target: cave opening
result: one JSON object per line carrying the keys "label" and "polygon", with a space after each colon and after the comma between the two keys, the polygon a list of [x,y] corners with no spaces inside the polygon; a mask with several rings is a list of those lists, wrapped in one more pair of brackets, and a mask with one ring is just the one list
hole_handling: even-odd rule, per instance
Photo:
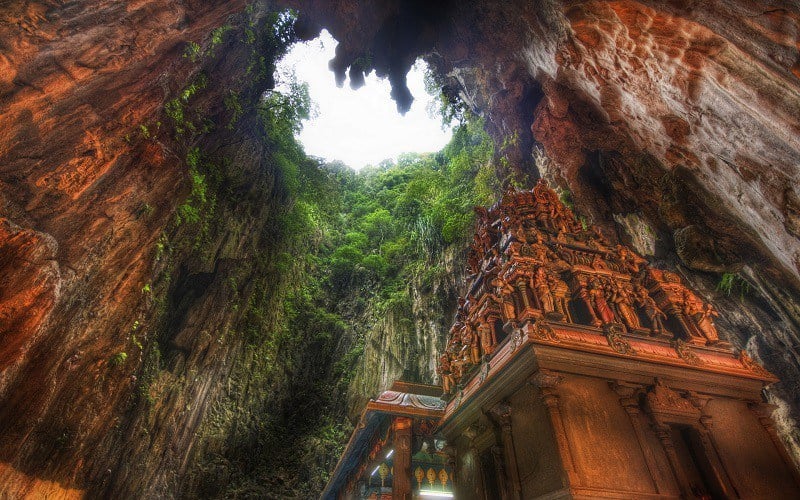
{"label": "cave opening", "polygon": [[[679,8],[652,2],[427,2],[422,0],[230,2],[58,2],[11,0],[0,11],[0,332],[0,496],[156,498],[292,498],[317,496],[366,404],[395,380],[438,382],[437,362],[463,296],[468,256],[477,206],[490,207],[508,188],[532,188],[539,173],[561,188],[584,229],[596,223],[611,240],[637,235],[654,247],[651,264],[691,284],[718,309],[717,326],[730,332],[743,377],[758,373],[758,361],[781,379],[764,394],[779,410],[761,416],[761,400],[746,400],[755,429],[798,456],[798,297],[797,204],[791,196],[798,162],[796,9],[725,8],[705,1]],[[738,258],[723,268],[699,267],[673,244],[687,226],[700,250],[722,248]],[[330,87],[319,96],[303,91],[303,64],[311,65]],[[567,295],[569,318],[592,329],[592,306]],[[697,369],[690,345],[663,346],[683,372]],[[706,474],[695,435],[684,435],[681,457]],[[341,105],[341,117],[315,126],[312,102]],[[522,337],[497,320],[494,335],[507,346],[523,341]],[[281,56],[304,44],[323,48],[321,57],[302,52],[282,67]],[[481,453],[460,458],[487,468],[503,465]],[[439,118],[422,120],[430,106],[454,124],[442,131]],[[355,156],[311,146],[313,135],[350,153]],[[616,341],[616,356],[646,356]],[[667,330],[679,330],[682,322],[671,312],[664,321]],[[533,146],[550,168],[535,172]],[[656,327],[639,309],[633,323]],[[402,142],[405,132],[417,132],[415,142]],[[348,120],[365,127],[346,130]]]}
{"label": "cave opening", "polygon": [[371,63],[369,54],[360,58],[357,74],[351,69],[348,80],[339,80],[332,70],[338,43],[325,29],[315,39],[295,43],[277,65],[277,92],[293,92],[293,85],[300,84],[307,89],[312,105],[312,111],[297,137],[308,155],[341,162],[357,170],[369,165],[376,166],[383,161],[396,161],[400,154],[434,152],[442,149],[452,136],[453,124],[445,121],[440,112],[443,104],[431,70],[422,59],[417,59],[403,80],[409,92],[402,114],[392,98],[392,85],[387,77],[379,78],[375,70],[365,66]]}

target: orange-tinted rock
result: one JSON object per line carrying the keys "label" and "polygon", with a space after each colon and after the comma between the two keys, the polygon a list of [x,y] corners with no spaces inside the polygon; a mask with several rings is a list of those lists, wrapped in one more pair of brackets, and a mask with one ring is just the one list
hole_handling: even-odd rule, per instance
{"label": "orange-tinted rock", "polygon": [[0,372],[7,370],[21,358],[52,311],[53,306],[60,297],[61,277],[59,266],[55,259],[57,245],[52,237],[30,230],[23,230],[6,219],[0,219],[0,268],[4,269],[0,290],[0,330],[3,334],[3,340],[0,346]]}
{"label": "orange-tinted rock", "polygon": [[[622,1],[540,4],[519,2],[466,2],[448,6],[451,12],[443,19],[397,1],[385,5],[289,1],[318,25],[327,27],[341,42],[336,63],[345,67],[361,53],[377,52],[388,36],[385,27],[419,15],[418,33],[407,44],[394,39],[395,52],[375,62],[376,68],[387,68],[420,54],[426,29],[437,29],[431,60],[461,85],[465,100],[488,117],[488,127],[500,142],[517,133],[519,150],[503,150],[520,166],[528,162],[531,139],[543,146],[558,170],[550,174],[573,190],[578,206],[599,220],[611,221],[611,205],[632,205],[670,232],[682,227],[660,216],[667,193],[657,179],[636,174],[643,154],[657,163],[660,177],[680,166],[689,174],[681,179],[694,204],[709,207],[699,215],[708,233],[731,242],[724,258],[728,264],[755,263],[768,254],[771,264],[764,271],[791,281],[796,288],[800,282],[800,243],[790,232],[791,221],[780,216],[783,193],[798,174],[800,85],[793,71],[798,57],[798,11],[795,7],[764,9],[752,2],[732,0],[699,4]],[[621,177],[631,179],[624,192],[598,193],[597,178],[612,183]],[[612,152],[617,164],[600,170],[591,164],[593,154],[602,159]],[[742,228],[729,235],[730,224],[719,225],[720,216],[734,221]],[[712,174],[705,167],[712,160],[727,167]]]}
{"label": "orange-tinted rock", "polygon": [[[140,364],[130,333],[135,320],[152,307],[142,290],[152,277],[155,244],[187,189],[183,161],[164,130],[145,140],[139,126],[155,131],[165,101],[176,95],[197,68],[183,54],[188,41],[200,41],[245,2],[140,0],[135,2],[55,2],[12,0],[0,12],[0,303],[3,343],[0,352],[0,460],[23,464],[21,473],[96,491],[130,491],[131,483],[151,481],[164,492],[173,476],[185,472],[194,443],[193,433],[220,387],[186,379],[184,387],[163,380],[150,390],[169,395],[156,412],[153,437],[125,439],[115,432],[133,389],[130,377]],[[613,234],[612,214],[638,212],[656,227],[668,252],[687,230],[709,237],[681,239],[701,247],[683,255],[717,254],[720,269],[752,264],[775,301],[761,325],[771,325],[796,312],[800,256],[797,238],[800,92],[798,88],[798,7],[790,5],[770,10],[748,0],[709,2],[469,2],[427,3],[296,0],[289,2],[341,40],[334,66],[340,77],[358,57],[368,52],[378,73],[390,76],[401,107],[410,103],[402,79],[416,56],[427,52],[437,68],[462,87],[465,99],[484,115],[512,165],[530,166],[530,145],[540,143],[552,160],[552,176],[571,189],[577,208]],[[169,342],[188,352],[181,362],[218,381],[226,376],[232,354],[203,333],[203,322],[225,323],[206,300]],[[758,327],[750,337],[780,354],[796,343],[797,331]],[[216,84],[235,86],[247,65],[237,51],[208,69],[223,77]],[[125,369],[109,370],[108,357],[125,349],[131,360]],[[112,482],[106,472],[114,445],[125,449]],[[143,456],[159,457],[137,469],[130,465]],[[785,369],[797,374],[797,363],[788,359]],[[149,419],[144,414],[131,416],[127,423]]]}
{"label": "orange-tinted rock", "polygon": [[[74,498],[91,487],[97,491],[108,485],[106,470],[118,467],[106,457],[122,451],[110,449],[130,402],[142,356],[134,336],[137,321],[144,325],[152,305],[141,289],[152,280],[154,246],[186,191],[184,159],[177,156],[166,130],[158,130],[165,101],[181,88],[194,67],[180,55],[188,41],[202,41],[211,29],[224,23],[229,14],[243,9],[243,2],[191,2],[180,4],[159,0],[131,2],[52,2],[11,0],[0,13],[0,341],[0,498]],[[116,366],[109,360],[118,353],[126,353],[127,361]],[[176,411],[166,408],[163,420],[175,418]],[[148,469],[158,470],[156,461]]]}

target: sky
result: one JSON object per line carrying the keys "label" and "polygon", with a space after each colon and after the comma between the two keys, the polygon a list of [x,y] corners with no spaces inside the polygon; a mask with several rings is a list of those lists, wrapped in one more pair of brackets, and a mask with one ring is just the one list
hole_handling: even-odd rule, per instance
{"label": "sky", "polygon": [[408,75],[408,86],[415,99],[405,116],[400,115],[390,97],[390,86],[387,79],[380,80],[372,73],[367,77],[365,85],[357,90],[351,90],[348,79],[342,88],[336,88],[333,72],[328,69],[328,61],[333,58],[337,42],[325,30],[317,40],[295,45],[279,64],[278,74],[294,69],[298,81],[309,83],[309,93],[318,110],[317,116],[304,123],[299,139],[307,154],[331,160],[339,160],[356,170],[368,165],[376,165],[385,159],[395,159],[400,153],[409,152],[421,153],[439,151],[452,137],[451,129],[443,130],[439,116],[429,116],[426,107],[434,98],[425,92],[423,81],[424,62],[419,61]]}

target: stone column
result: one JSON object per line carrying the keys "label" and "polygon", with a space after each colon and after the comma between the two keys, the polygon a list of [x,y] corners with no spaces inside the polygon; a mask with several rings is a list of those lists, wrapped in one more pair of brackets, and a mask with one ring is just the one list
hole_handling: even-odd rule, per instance
{"label": "stone column", "polygon": [[483,431],[483,426],[477,424],[473,424],[464,430],[464,435],[469,441],[469,452],[472,458],[473,464],[473,473],[475,481],[475,498],[485,498],[485,491],[483,479],[484,471],[480,459],[480,454],[476,443],[476,439]]}
{"label": "stone column", "polygon": [[670,426],[663,423],[656,423],[655,428],[657,434],[661,442],[667,456],[672,471],[677,481],[683,498],[693,498],[694,496],[691,490],[691,486],[678,457],[672,439]]}
{"label": "stone column", "polygon": [[544,370],[540,370],[534,374],[530,380],[530,384],[539,389],[540,397],[546,408],[555,436],[557,446],[563,465],[565,474],[562,478],[562,487],[568,487],[578,485],[578,479],[574,463],[569,446],[569,442],[560,409],[559,398],[556,388],[563,380],[563,376]]}
{"label": "stone column", "polygon": [[[724,490],[724,494],[729,498],[739,498],[738,493],[732,482],[731,477],[726,468],[717,451],[717,447],[711,432],[713,425],[712,416],[703,415],[700,419],[702,429],[698,429],[701,443],[708,459],[711,463],[711,468],[718,482]],[[703,405],[709,400],[704,399]]]}
{"label": "stone column", "polygon": [[392,500],[409,500],[412,498],[411,491],[411,460],[412,438],[412,420],[407,417],[396,417],[393,422],[394,440],[392,496]]}
{"label": "stone column", "polygon": [[634,386],[626,385],[620,382],[611,382],[610,384],[613,390],[620,396],[620,404],[627,413],[646,463],[656,493],[663,493],[669,488],[661,482],[661,477],[658,473],[658,466],[654,455],[652,449],[648,446],[645,432],[640,419],[641,411],[636,396],[640,388]]}
{"label": "stone column", "polygon": [[491,447],[491,451],[495,468],[495,473],[497,478],[501,478],[500,485],[500,494],[502,500],[508,500],[511,498],[507,482],[505,479],[507,477],[504,464],[504,451],[503,446],[495,445]]}
{"label": "stone column", "polygon": [[[489,414],[500,430],[505,468],[506,474],[500,477],[503,481],[503,489],[509,491],[509,498],[517,500],[521,500],[521,487],[512,432],[511,419],[511,408],[509,404],[505,402],[501,402],[490,409]],[[504,486],[508,484],[508,489]]]}

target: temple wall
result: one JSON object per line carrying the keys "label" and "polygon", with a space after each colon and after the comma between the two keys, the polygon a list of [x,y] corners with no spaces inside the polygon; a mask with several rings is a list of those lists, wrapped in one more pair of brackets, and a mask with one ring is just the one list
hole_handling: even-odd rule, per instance
{"label": "temple wall", "polygon": [[455,498],[462,499],[468,499],[477,498],[476,493],[479,489],[480,470],[477,463],[477,456],[469,447],[466,443],[457,447],[457,472],[456,480],[454,484]]}
{"label": "temple wall", "polygon": [[727,399],[712,399],[705,408],[706,412],[712,416],[713,425],[711,433],[721,459],[733,483],[741,498],[787,498],[787,492],[798,491],[798,486],[793,481],[792,472],[778,450],[771,442],[769,434],[759,422],[757,417],[747,406],[746,402]]}
{"label": "temple wall", "polygon": [[525,387],[513,395],[510,399],[512,409],[512,429],[523,498],[534,498],[564,488],[566,479],[556,443],[553,429],[547,411],[538,394],[538,390],[532,387]]}
{"label": "temple wall", "polygon": [[561,412],[575,468],[577,486],[588,488],[625,492],[632,495],[646,493],[657,494],[653,477],[648,469],[642,449],[629,418],[619,401],[619,396],[613,392],[605,380],[569,374],[558,388]]}
{"label": "temple wall", "polygon": [[[507,401],[511,408],[511,426],[522,499],[547,498],[680,498],[681,491],[663,444],[657,435],[654,417],[638,404],[630,416],[608,379],[574,374],[557,374],[559,381],[555,389],[543,389],[527,384],[511,394],[498,393],[485,408],[489,408],[501,401]],[[720,397],[711,399],[702,409],[702,419],[711,430],[708,455],[717,454],[721,463],[717,472],[729,478],[736,498],[788,498],[799,489],[789,464],[747,401]],[[456,499],[499,498],[504,488],[510,494],[513,490],[507,460],[499,466],[506,471],[503,478],[498,475],[497,463],[485,460],[492,447],[503,444],[499,430],[486,415],[492,412],[485,410],[466,431],[450,442],[456,450],[457,462]],[[705,430],[700,419],[676,423],[668,418],[664,421],[671,429],[693,429],[701,433]],[[680,454],[679,434],[672,434],[672,440],[678,450],[679,460],[689,471],[688,457]],[[560,420],[567,444],[560,447],[556,428]],[[557,401],[557,414],[552,412],[552,401]]]}

